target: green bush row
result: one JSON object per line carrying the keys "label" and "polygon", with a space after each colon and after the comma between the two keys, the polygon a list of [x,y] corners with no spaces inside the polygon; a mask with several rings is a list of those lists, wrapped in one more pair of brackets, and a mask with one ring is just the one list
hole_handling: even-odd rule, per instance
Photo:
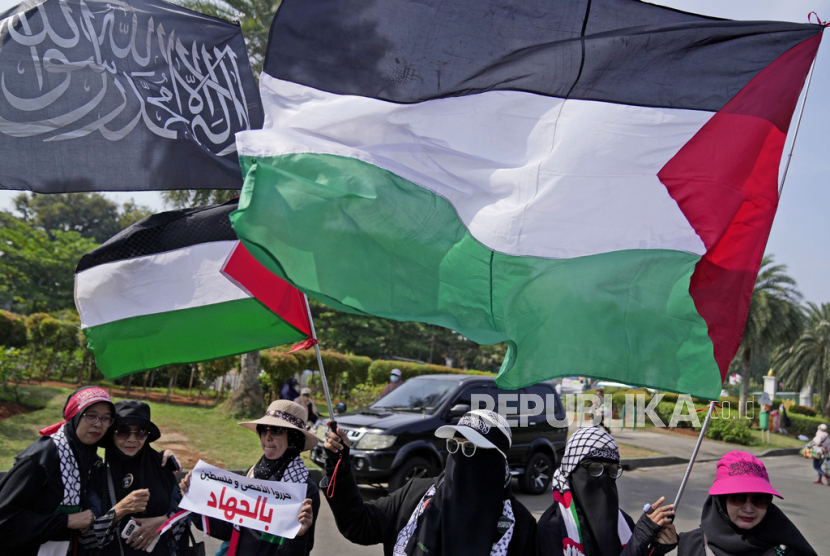
{"label": "green bush row", "polygon": [[392,369],[397,368],[401,370],[403,381],[416,376],[438,374],[471,374],[493,376],[496,374],[482,371],[457,369],[439,365],[390,360],[376,360],[371,363],[368,368],[369,381],[375,384],[383,384],[387,383]]}

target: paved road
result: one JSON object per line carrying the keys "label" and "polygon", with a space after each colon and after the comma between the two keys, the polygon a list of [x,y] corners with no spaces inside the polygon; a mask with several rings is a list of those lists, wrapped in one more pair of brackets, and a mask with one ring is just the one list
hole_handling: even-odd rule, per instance
{"label": "paved road", "polygon": [[[771,457],[764,460],[773,484],[786,499],[776,502],[790,518],[821,555],[830,553],[830,529],[826,525],[826,509],[830,500],[830,487],[810,484],[814,477],[810,462],[798,456]],[[628,471],[623,475],[618,484],[623,509],[637,519],[645,502],[652,502],[661,495],[673,500],[686,466],[668,466]],[[695,465],[689,484],[684,494],[676,521],[679,532],[698,528],[700,512],[715,474],[715,462],[702,462]],[[381,546],[364,547],[351,544],[337,532],[327,502],[323,501],[317,527],[315,554],[346,556],[382,556]],[[550,493],[537,496],[520,495],[519,499],[538,519],[551,502]],[[379,496],[381,491],[371,488],[364,488],[362,493],[367,500]],[[208,556],[212,555],[219,543],[210,539],[208,543]],[[197,540],[201,540],[201,533],[196,532]]]}

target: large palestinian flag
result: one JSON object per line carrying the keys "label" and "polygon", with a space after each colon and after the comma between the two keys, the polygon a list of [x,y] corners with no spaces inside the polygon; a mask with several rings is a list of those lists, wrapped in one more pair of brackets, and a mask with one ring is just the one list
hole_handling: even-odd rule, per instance
{"label": "large palestinian flag", "polygon": [[820,42],[821,26],[774,22],[737,22],[694,15],[631,0],[443,0],[364,2],[283,0],[274,21],[260,90],[266,113],[265,130],[239,133],[237,139],[245,184],[238,211],[231,216],[240,239],[265,266],[319,300],[342,310],[446,326],[479,343],[509,342],[510,349],[496,382],[513,389],[555,376],[584,375],[716,398],[724,373],[740,343],[752,289],[778,201],[778,168],[791,117]]}
{"label": "large palestinian flag", "polygon": [[76,270],[75,299],[84,332],[99,369],[110,378],[169,364],[197,362],[305,340],[311,335],[306,309],[300,292],[262,267],[241,246],[230,224],[229,215],[237,206],[237,199],[220,205],[173,211],[153,215],[129,227],[82,258]]}

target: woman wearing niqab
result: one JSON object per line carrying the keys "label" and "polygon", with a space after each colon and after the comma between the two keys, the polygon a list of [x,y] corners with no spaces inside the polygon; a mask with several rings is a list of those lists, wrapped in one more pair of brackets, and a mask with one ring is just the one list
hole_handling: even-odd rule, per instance
{"label": "woman wearing niqab", "polygon": [[676,542],[673,530],[664,532],[662,528],[670,526],[671,506],[662,506],[662,498],[654,503],[652,509],[642,515],[636,525],[631,517],[620,509],[616,480],[622,473],[618,446],[610,434],[596,427],[586,427],[575,432],[568,441],[560,467],[555,471],[552,483],[554,501],[539,520],[537,532],[537,554],[545,556],[659,556],[672,550]]}

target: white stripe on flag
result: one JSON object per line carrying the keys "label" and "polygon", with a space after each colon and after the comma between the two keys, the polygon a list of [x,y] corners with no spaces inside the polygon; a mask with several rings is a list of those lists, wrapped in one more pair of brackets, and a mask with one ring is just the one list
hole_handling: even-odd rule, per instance
{"label": "white stripe on flag", "polygon": [[321,153],[355,158],[392,172],[449,200],[473,235],[489,248],[506,254],[550,258],[569,258],[626,249],[674,249],[702,255],[706,248],[655,174],[713,116],[711,112],[643,107],[587,101],[561,99],[520,92],[502,91],[409,104],[397,104],[375,99],[329,93],[262,75],[260,85],[266,115],[266,130],[240,132],[237,136],[240,155],[263,157],[297,153]]}
{"label": "white stripe on flag", "polygon": [[219,272],[238,240],[198,244],[177,250],[103,264],[87,269],[76,275],[75,290],[76,302],[83,329],[123,319],[196,307],[249,298],[248,294]]}

